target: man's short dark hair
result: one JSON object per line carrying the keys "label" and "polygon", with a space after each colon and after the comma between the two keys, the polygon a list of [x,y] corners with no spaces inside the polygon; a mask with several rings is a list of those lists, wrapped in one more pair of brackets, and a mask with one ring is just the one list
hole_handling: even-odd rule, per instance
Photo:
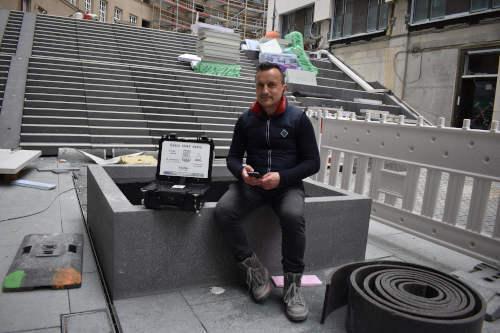
{"label": "man's short dark hair", "polygon": [[281,78],[281,83],[285,83],[285,76],[279,65],[275,64],[276,63],[265,62],[264,63],[260,63],[257,67],[257,69],[256,74],[262,71],[267,71],[272,69],[276,69],[280,72],[282,80]]}

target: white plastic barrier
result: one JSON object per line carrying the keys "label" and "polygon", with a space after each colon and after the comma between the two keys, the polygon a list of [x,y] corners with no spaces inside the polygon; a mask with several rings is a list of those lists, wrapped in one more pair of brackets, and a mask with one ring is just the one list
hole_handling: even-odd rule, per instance
{"label": "white plastic barrier", "polygon": [[425,126],[422,118],[415,124],[406,124],[403,115],[395,122],[388,122],[385,114],[379,121],[372,121],[369,116],[364,120],[348,119],[321,110],[308,111],[316,130],[321,156],[322,165],[316,179],[341,188],[368,195],[373,199],[372,218],[474,257],[498,267],[500,263],[500,137],[498,122],[494,121],[490,131],[470,129],[470,121],[466,119],[462,128],[445,127],[443,118],[438,126]]}

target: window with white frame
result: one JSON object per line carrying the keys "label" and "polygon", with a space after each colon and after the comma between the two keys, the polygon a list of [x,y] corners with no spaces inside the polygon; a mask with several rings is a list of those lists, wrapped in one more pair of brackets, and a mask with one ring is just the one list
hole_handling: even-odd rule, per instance
{"label": "window with white frame", "polygon": [[410,25],[415,25],[437,21],[440,21],[473,15],[480,13],[486,13],[500,10],[500,0],[411,0],[411,18]]}
{"label": "window with white frame", "polygon": [[341,39],[348,38],[355,35],[359,35],[370,34],[383,31],[387,29],[387,25],[389,4],[384,0],[334,0],[333,6],[334,14],[331,26],[332,35],[332,39]]}
{"label": "window with white frame", "polygon": [[85,12],[90,13],[92,12],[92,0],[85,0],[84,5]]}
{"label": "window with white frame", "polygon": [[123,12],[122,9],[121,9],[117,7],[116,6],[114,10],[114,14],[113,18],[114,22],[118,22],[122,20],[122,16]]}
{"label": "window with white frame", "polygon": [[99,21],[102,22],[106,22],[107,6],[107,1],[103,0],[100,0],[99,9]]}
{"label": "window with white frame", "polygon": [[137,25],[137,16],[131,14],[129,18],[129,22],[134,25]]}

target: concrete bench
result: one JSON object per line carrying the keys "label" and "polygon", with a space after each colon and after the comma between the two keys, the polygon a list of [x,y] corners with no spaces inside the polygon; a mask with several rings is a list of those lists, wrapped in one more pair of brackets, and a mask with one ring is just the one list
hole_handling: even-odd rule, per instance
{"label": "concrete bench", "polygon": [[[113,299],[119,299],[162,292],[194,285],[236,282],[239,273],[213,218],[213,213],[216,202],[225,191],[230,182],[234,181],[224,165],[213,165],[213,181],[207,202],[200,215],[190,212],[173,209],[149,210],[140,205],[140,186],[154,179],[156,167],[122,166],[102,166],[91,165],[88,169],[88,224],[104,276]],[[305,181],[306,193],[306,270],[322,269],[364,259],[367,237],[371,200],[366,197],[346,192],[312,181]],[[270,207],[263,206],[250,214],[244,221],[249,239],[257,254],[272,273],[281,274],[281,234],[277,218]]]}

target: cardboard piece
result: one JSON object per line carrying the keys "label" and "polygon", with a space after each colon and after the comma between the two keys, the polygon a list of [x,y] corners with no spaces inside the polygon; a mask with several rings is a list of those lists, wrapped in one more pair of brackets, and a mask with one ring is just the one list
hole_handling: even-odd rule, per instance
{"label": "cardboard piece", "polygon": [[81,153],[95,162],[96,164],[101,165],[106,165],[117,164],[121,162],[122,157],[133,156],[138,156],[143,154],[143,152],[141,152],[130,154],[119,156],[114,157],[110,159],[104,159],[94,155],[81,150],[77,150]]}

